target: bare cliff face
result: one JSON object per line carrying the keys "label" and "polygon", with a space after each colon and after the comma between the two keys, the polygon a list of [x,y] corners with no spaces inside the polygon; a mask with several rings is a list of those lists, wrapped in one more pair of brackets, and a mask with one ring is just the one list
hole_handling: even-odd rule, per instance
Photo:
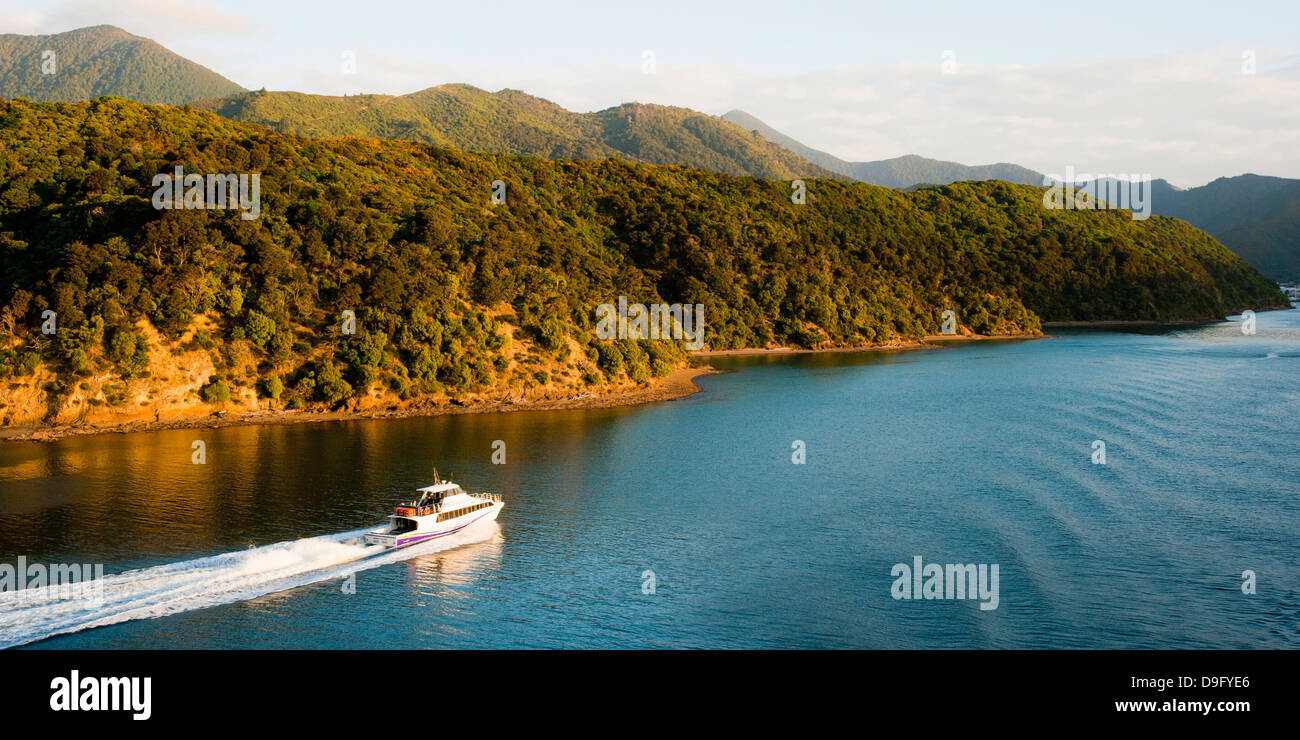
{"label": "bare cliff face", "polygon": [[[168,343],[144,320],[135,325],[149,346],[148,368],[134,378],[123,378],[113,371],[87,373],[70,385],[66,379],[62,381],[43,363],[29,375],[11,377],[0,390],[0,422],[5,426],[95,425],[117,424],[146,419],[176,418],[211,413],[198,393],[214,372],[214,363],[208,351],[201,348],[185,349],[197,329],[189,330],[180,342]],[[257,408],[256,394],[250,389],[242,389],[229,403],[232,408]]]}

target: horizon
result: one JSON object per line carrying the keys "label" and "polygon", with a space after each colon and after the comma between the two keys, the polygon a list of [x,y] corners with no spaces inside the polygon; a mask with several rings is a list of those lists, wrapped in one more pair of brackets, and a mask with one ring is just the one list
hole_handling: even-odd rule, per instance
{"label": "horizon", "polygon": [[[776,22],[771,4],[745,10],[745,17],[773,21],[751,24],[745,43],[719,44],[720,28],[737,20],[720,7],[702,11],[674,1],[643,13],[636,9],[594,10],[579,2],[566,4],[586,23],[540,26],[539,9],[512,8],[500,1],[485,9],[439,8],[438,23],[422,23],[435,9],[383,1],[361,20],[341,3],[324,3],[309,30],[294,23],[292,8],[263,8],[245,0],[178,9],[155,0],[114,3],[40,1],[19,10],[0,3],[0,31],[47,36],[105,24],[152,41],[247,88],[324,95],[403,95],[447,84],[466,84],[488,91],[519,90],[577,112],[592,112],[631,102],[682,107],[718,117],[736,108],[799,142],[849,162],[881,161],[909,155],[970,165],[1015,164],[1044,174],[1061,171],[1142,173],[1184,189],[1243,174],[1300,178],[1300,57],[1284,21],[1248,31],[1249,10],[1209,25],[1191,20],[1214,6],[1204,3],[1178,6],[1178,19],[1135,32],[1143,20],[1161,17],[1158,7],[1131,11],[1122,31],[1105,35],[1108,4],[1070,22],[1069,38],[1059,34],[1050,43],[1032,33],[1071,15],[1049,7],[1026,17],[1021,6],[996,10],[944,9],[920,30],[908,9],[877,8],[891,33],[874,35],[854,24],[868,9],[831,2],[832,9],[795,14],[811,27],[828,15],[847,18],[823,41],[797,33],[799,22]],[[396,31],[367,23],[399,9],[413,20]],[[1248,2],[1279,17],[1300,19],[1300,8]],[[621,40],[599,32],[605,27],[638,29]],[[340,71],[342,53],[353,52],[355,74]],[[535,40],[541,26],[565,43]],[[777,53],[764,50],[784,37],[789,43]],[[479,11],[488,13],[497,25],[484,27]],[[1245,72],[1244,52],[1252,52],[1252,73]],[[1033,23],[1013,26],[1007,19],[1018,16]],[[869,40],[872,53],[854,50]],[[687,12],[691,31],[680,31]],[[437,43],[422,38],[427,28]]]}

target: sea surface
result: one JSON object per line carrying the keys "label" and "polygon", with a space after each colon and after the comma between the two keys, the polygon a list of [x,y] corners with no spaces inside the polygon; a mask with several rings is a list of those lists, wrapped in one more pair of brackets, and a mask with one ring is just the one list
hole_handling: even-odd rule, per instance
{"label": "sea surface", "polygon": [[[713,364],[731,372],[699,378],[703,392],[679,400],[636,407],[113,434],[41,443],[0,443],[0,564],[102,564],[106,576],[96,598],[48,599],[17,591],[0,593],[0,646],[55,648],[1300,648],[1300,310],[1259,313],[1256,334],[1243,334],[1239,320],[1161,332],[1071,331],[1036,341],[979,341],[926,351],[718,358]],[[406,550],[385,553],[356,543],[360,530],[381,524],[394,503],[433,481],[435,468],[470,490],[502,493],[507,503],[498,522]],[[997,566],[997,598],[926,598],[903,571],[922,563]],[[491,462],[496,441],[505,442],[505,465]],[[206,446],[205,464],[192,462],[196,439]]]}

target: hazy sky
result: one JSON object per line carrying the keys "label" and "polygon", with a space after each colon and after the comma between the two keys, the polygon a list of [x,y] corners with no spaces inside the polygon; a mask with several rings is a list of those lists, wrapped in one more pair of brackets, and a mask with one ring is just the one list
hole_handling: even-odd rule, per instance
{"label": "hazy sky", "polygon": [[[1300,178],[1300,1],[1268,2],[911,2],[689,2],[619,3],[475,0],[461,2],[205,0],[0,0],[0,32],[52,33],[106,22],[151,39],[247,87],[335,94],[364,92],[405,93],[447,82],[465,82],[490,90],[513,87],[583,112],[634,100],[684,106],[716,115],[740,107],[804,143],[850,160],[881,159],[910,153],[971,164],[1010,161],[1047,173],[1149,173],[1186,187],[1243,171]],[[343,74],[344,51],[354,53],[356,74]]]}

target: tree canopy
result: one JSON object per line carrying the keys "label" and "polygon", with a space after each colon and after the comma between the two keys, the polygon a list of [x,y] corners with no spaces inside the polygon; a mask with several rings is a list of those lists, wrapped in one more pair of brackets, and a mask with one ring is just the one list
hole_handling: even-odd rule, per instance
{"label": "tree canopy", "polygon": [[[202,314],[216,324],[194,338],[219,357],[240,346],[261,360],[256,377],[225,378],[223,382],[276,390],[300,402],[335,403],[379,381],[405,395],[493,386],[509,365],[501,321],[521,327],[530,352],[564,357],[574,341],[608,377],[643,379],[682,362],[682,348],[673,342],[599,341],[593,331],[596,307],[625,295],[630,302],[703,304],[709,348],[858,345],[938,334],[943,310],[954,310],[961,325],[980,334],[1035,332],[1043,320],[1189,319],[1286,304],[1275,286],[1212,238],[1178,219],[1131,220],[1127,211],[1045,210],[1040,188],[997,182],[960,183],[908,193],[830,179],[808,180],[806,204],[791,203],[791,183],[623,161],[552,161],[500,154],[473,154],[402,141],[306,139],[198,111],[103,98],[83,104],[0,101],[0,377],[46,363],[66,379],[106,366],[128,379],[146,367],[150,347],[138,324],[144,318],[168,341],[178,341]],[[261,216],[245,221],[237,210],[157,210],[151,205],[152,177],[180,166],[194,173],[261,173]],[[45,310],[57,312],[58,333],[40,333]],[[344,310],[356,314],[356,334],[339,331]],[[506,203],[490,202],[495,180],[507,182]]]}

